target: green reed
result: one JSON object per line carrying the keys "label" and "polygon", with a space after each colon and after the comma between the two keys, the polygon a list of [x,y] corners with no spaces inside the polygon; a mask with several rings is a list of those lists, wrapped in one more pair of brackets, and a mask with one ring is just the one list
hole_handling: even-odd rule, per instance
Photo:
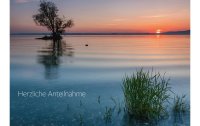
{"label": "green reed", "polygon": [[173,111],[177,113],[183,112],[183,113],[189,110],[189,108],[186,103],[185,99],[186,95],[178,96],[178,95],[174,97],[174,102]]}
{"label": "green reed", "polygon": [[166,79],[164,74],[163,77],[159,72],[157,73],[153,72],[153,70],[151,71],[146,71],[146,73],[143,69],[139,69],[141,70],[137,71],[130,76],[126,76],[124,77],[122,87],[124,95],[125,101],[125,108],[128,114],[129,115],[137,119],[146,120],[156,119],[161,117],[167,114],[165,103],[166,101],[167,103],[170,96],[169,97],[169,92],[171,88],[169,86],[169,79]]}

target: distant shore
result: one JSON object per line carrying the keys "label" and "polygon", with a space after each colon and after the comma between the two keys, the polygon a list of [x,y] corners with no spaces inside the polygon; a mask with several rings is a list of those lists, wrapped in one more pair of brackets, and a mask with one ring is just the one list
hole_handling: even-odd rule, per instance
{"label": "distant shore", "polygon": [[[190,30],[185,30],[183,31],[172,31],[160,33],[159,34],[157,33],[139,33],[123,32],[117,32],[119,33],[115,32],[112,33],[108,32],[77,32],[65,33],[62,35],[190,35]],[[12,33],[9,35],[50,35],[50,33]]]}

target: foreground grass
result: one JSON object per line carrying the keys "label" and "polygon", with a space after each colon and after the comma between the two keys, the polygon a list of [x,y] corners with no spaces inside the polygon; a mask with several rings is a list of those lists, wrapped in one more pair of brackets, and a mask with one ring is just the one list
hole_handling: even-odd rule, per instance
{"label": "foreground grass", "polygon": [[144,120],[149,120],[159,118],[167,114],[166,109],[164,105],[165,101],[166,103],[170,97],[169,93],[170,91],[169,83],[169,79],[165,79],[164,74],[162,77],[160,73],[155,73],[152,71],[148,71],[146,72],[142,70],[144,69],[140,69],[140,70],[135,72],[132,76],[125,76],[122,87],[124,95],[125,101],[125,107],[127,111],[130,116],[134,116],[134,118]]}
{"label": "foreground grass", "polygon": [[174,102],[173,111],[176,113],[186,113],[184,112],[189,111],[189,108],[186,103],[185,99],[186,95],[180,96],[179,97],[178,95],[174,97]]}
{"label": "foreground grass", "polygon": [[[167,125],[173,123],[173,125],[188,124],[184,120],[186,119],[184,114],[188,114],[186,112],[190,110],[187,106],[187,103],[185,99],[186,95],[180,96],[175,96],[174,101],[168,102],[169,99],[173,100],[173,96],[169,96],[176,93],[171,92],[171,88],[169,85],[169,79],[165,79],[165,75],[161,75],[159,72],[147,71],[141,69],[133,73],[132,76],[124,76],[123,81],[122,87],[124,95],[124,100],[120,101],[111,96],[110,100],[114,103],[107,106],[102,106],[103,100],[101,96],[97,97],[96,105],[99,105],[101,111],[95,111],[95,113],[90,113],[88,110],[76,113],[72,123],[76,123],[76,124],[81,126],[86,125],[116,125],[120,124],[129,125],[157,125],[161,124],[161,125],[165,124]],[[170,116],[173,118],[173,122],[163,122],[161,117],[168,117],[163,119],[165,120]],[[80,108],[87,108],[81,100],[80,101]],[[171,105],[170,110],[167,111],[166,105]],[[158,123],[161,121],[162,123]]]}

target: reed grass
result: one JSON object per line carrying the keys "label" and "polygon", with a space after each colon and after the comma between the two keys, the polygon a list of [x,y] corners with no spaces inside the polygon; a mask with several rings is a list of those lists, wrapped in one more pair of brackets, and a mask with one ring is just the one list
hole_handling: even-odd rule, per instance
{"label": "reed grass", "polygon": [[110,123],[112,119],[112,113],[113,115],[112,110],[112,108],[110,108],[106,107],[106,110],[104,114],[104,119],[105,123]]}
{"label": "reed grass", "polygon": [[102,97],[98,96],[98,101],[97,99],[98,103],[99,105],[101,101],[100,97],[101,98]]}
{"label": "reed grass", "polygon": [[83,126],[84,124],[83,117],[80,113],[79,118],[79,126]]}
{"label": "reed grass", "polygon": [[169,86],[169,79],[165,79],[165,75],[161,75],[158,71],[158,73],[151,71],[145,71],[141,69],[132,74],[132,76],[127,76],[127,75],[123,78],[123,82],[122,87],[125,100],[125,109],[130,116],[136,118],[136,119],[145,120],[157,119],[167,114],[166,107],[164,104],[168,101],[169,97],[169,92],[171,89]]}
{"label": "reed grass", "polygon": [[185,99],[186,95],[178,96],[178,95],[174,97],[174,102],[173,111],[176,113],[182,113],[180,112],[185,113],[189,108],[186,103]]}

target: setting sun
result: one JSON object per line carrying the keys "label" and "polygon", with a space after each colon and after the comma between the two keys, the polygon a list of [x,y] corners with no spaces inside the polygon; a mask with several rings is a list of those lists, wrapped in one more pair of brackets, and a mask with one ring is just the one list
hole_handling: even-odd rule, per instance
{"label": "setting sun", "polygon": [[161,32],[160,28],[159,30],[158,28],[156,31],[157,34],[160,34]]}

